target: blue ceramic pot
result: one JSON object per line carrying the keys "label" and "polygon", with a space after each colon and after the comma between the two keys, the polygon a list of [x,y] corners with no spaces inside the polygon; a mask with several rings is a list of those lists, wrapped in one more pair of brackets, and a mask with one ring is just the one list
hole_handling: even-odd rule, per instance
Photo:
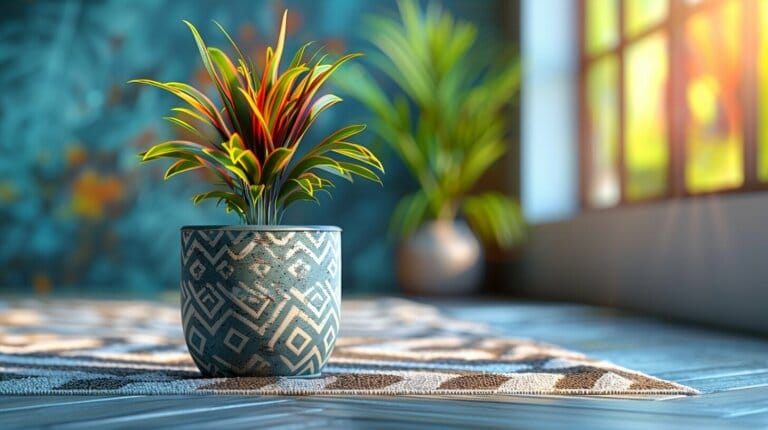
{"label": "blue ceramic pot", "polygon": [[181,310],[185,339],[190,353],[198,368],[206,377],[239,376],[317,376],[333,350],[339,326],[341,291],[341,231],[338,227],[248,226],[194,226],[181,228],[182,263],[181,268]]}

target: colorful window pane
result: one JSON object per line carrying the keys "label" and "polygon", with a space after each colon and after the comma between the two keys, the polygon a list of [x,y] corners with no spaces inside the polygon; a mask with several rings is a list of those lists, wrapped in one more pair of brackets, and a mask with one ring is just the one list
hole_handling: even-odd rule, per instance
{"label": "colorful window pane", "polygon": [[588,117],[588,143],[590,147],[590,171],[588,197],[590,206],[597,207],[608,207],[619,203],[620,196],[619,177],[617,167],[619,130],[618,77],[618,59],[613,55],[595,62],[588,70],[586,80],[586,98]]}
{"label": "colorful window pane", "polygon": [[685,72],[687,76],[686,98],[688,117],[686,132],[686,186],[689,191],[695,193],[738,187],[743,181],[743,119],[739,96],[741,84],[741,47],[739,41],[741,13],[741,0],[730,0],[715,8],[697,13],[688,19],[685,25]]}
{"label": "colorful window pane", "polygon": [[586,13],[585,44],[587,52],[591,54],[615,47],[617,45],[619,37],[618,26],[618,0],[585,0]]}
{"label": "colorful window pane", "polygon": [[659,23],[666,17],[668,10],[668,0],[625,0],[624,6],[625,34],[631,37]]}
{"label": "colorful window pane", "polygon": [[768,182],[768,2],[763,0],[760,4],[758,23],[759,33],[759,49],[757,65],[758,65],[758,82],[757,86],[758,96],[758,134],[757,173],[760,181]]}
{"label": "colorful window pane", "polygon": [[666,100],[668,66],[667,37],[662,33],[655,33],[627,47],[625,58],[625,155],[626,177],[625,195],[628,200],[635,200],[663,195],[667,188],[669,154],[668,145]]}

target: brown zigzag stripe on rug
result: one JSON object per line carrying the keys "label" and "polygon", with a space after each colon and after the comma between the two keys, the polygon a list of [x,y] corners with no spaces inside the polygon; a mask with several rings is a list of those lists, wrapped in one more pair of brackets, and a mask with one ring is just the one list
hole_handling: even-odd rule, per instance
{"label": "brown zigzag stripe on rug", "polygon": [[122,395],[183,394],[327,395],[332,394],[389,395],[566,394],[591,395],[690,395],[698,392],[685,386],[653,377],[550,345],[527,340],[495,337],[484,325],[445,317],[434,307],[399,299],[344,301],[342,313],[342,326],[336,348],[321,377],[308,379],[270,378],[202,378],[189,357],[182,335],[178,309],[171,305],[143,302],[74,301],[43,301],[0,302],[0,395],[79,394]]}

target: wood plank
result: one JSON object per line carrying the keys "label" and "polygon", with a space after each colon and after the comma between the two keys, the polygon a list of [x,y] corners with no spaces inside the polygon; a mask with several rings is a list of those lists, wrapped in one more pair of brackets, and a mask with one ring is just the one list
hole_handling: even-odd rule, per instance
{"label": "wood plank", "polygon": [[56,425],[65,428],[69,426],[83,426],[90,422],[100,422],[100,420],[117,420],[114,424],[118,424],[122,418],[137,416],[152,417],[157,414],[185,415],[191,410],[205,412],[218,408],[222,409],[259,406],[264,407],[290,402],[292,400],[275,398],[267,399],[257,398],[244,402],[243,397],[225,396],[212,396],[208,398],[192,396],[188,398],[181,396],[170,397],[156,396],[139,396],[103,398],[110,401],[85,401],[81,399],[76,403],[51,401],[51,396],[43,396],[38,398],[41,404],[37,411],[29,407],[6,410],[0,410],[0,423],[9,426],[17,426],[32,425],[42,427]]}
{"label": "wood plank", "polygon": [[503,402],[484,400],[449,400],[408,397],[404,398],[351,398],[329,397],[257,398],[238,396],[154,396],[142,398],[123,398],[122,402],[105,407],[51,407],[46,414],[0,413],[0,422],[5,426],[33,425],[60,428],[87,428],[159,426],[205,426],[222,428],[248,428],[274,426],[307,428],[351,425],[379,428],[495,428],[515,426],[546,429],[587,427],[596,429],[621,427],[626,429],[645,428],[649,426],[705,429],[722,427],[724,421],[712,416],[688,415],[680,408],[675,408],[667,402],[617,401],[590,399],[529,397]]}
{"label": "wood plank", "polygon": [[35,413],[35,410],[56,406],[77,407],[82,404],[97,403],[101,404],[112,402],[120,402],[126,399],[136,398],[141,396],[107,397],[81,396],[0,396],[0,415],[7,412],[26,411],[29,413]]}

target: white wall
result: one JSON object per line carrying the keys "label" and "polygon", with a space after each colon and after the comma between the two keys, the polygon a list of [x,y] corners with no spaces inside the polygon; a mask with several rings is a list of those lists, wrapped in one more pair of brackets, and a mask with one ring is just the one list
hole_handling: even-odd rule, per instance
{"label": "white wall", "polygon": [[521,6],[523,72],[521,134],[521,195],[524,213],[529,222],[534,224],[565,219],[575,215],[578,209],[577,100],[577,2],[573,0],[523,0]]}

